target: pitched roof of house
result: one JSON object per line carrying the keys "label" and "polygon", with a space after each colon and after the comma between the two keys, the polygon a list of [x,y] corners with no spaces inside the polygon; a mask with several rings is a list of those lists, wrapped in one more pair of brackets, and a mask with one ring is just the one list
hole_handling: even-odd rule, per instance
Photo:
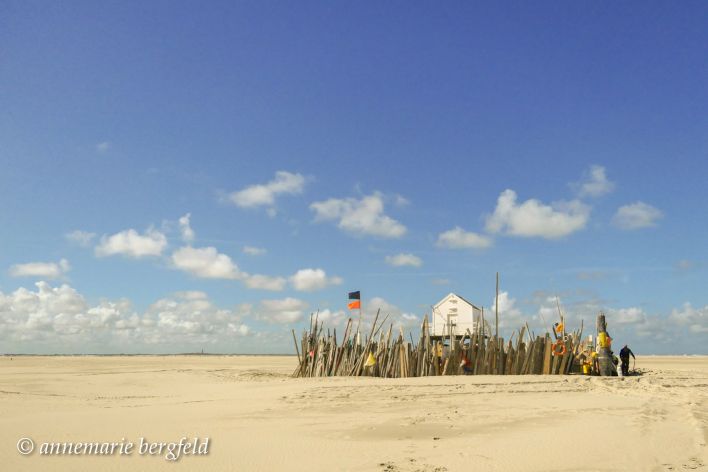
{"label": "pitched roof of house", "polygon": [[436,304],[433,306],[436,308],[439,306],[452,296],[454,296],[462,300],[468,304],[469,305],[479,310],[480,308],[463,297],[455,293],[451,292]]}

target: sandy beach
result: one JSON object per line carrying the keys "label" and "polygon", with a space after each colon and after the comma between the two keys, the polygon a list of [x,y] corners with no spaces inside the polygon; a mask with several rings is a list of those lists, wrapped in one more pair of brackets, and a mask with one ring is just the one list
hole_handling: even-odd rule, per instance
{"label": "sandy beach", "polygon": [[[466,376],[401,379],[338,378],[290,379],[296,363],[295,357],[261,356],[169,356],[85,357],[0,357],[0,469],[8,471],[248,470],[333,471],[450,471],[467,470],[512,471],[629,471],[708,470],[708,357],[639,357],[636,364],[645,375],[625,379],[571,376]],[[134,443],[134,449],[127,454],[41,454],[42,444],[58,443],[125,443]],[[174,461],[166,458],[167,445],[183,439],[201,444],[208,438],[208,454],[187,454]],[[139,453],[140,439],[146,444],[165,443],[160,454]],[[26,455],[18,453],[18,440],[32,439],[34,450]]]}

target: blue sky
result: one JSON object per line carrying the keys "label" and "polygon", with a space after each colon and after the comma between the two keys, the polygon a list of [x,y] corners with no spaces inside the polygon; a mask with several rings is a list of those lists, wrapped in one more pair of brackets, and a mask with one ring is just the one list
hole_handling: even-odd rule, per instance
{"label": "blue sky", "polygon": [[503,327],[506,335],[526,320],[539,332],[554,314],[553,299],[558,294],[570,320],[591,325],[598,310],[606,311],[617,340],[643,353],[708,353],[706,174],[708,170],[707,4],[654,2],[433,4],[402,2],[343,4],[321,3],[197,2],[5,2],[0,17],[0,352],[268,352],[292,352],[289,330],[302,328],[318,307],[333,327],[343,325],[347,291],[360,289],[368,312],[381,307],[407,329],[413,329],[432,305],[452,290],[491,310],[496,270],[501,273]]}

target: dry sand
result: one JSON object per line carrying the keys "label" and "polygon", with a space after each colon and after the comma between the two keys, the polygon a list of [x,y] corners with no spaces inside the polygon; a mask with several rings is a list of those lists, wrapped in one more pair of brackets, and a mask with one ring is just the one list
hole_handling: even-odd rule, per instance
{"label": "dry sand", "polygon": [[[349,378],[289,379],[296,362],[293,357],[144,356],[128,357],[0,357],[0,471],[88,471],[187,470],[218,471],[486,471],[621,471],[708,470],[708,357],[640,357],[636,364],[647,371],[642,377],[608,378],[529,376],[473,376],[396,379]],[[142,436],[151,442],[176,442],[182,437],[210,438],[208,456],[186,456],[172,463],[160,455],[66,456],[20,455],[15,447],[20,438],[30,437],[38,450],[43,442],[138,442]]]}

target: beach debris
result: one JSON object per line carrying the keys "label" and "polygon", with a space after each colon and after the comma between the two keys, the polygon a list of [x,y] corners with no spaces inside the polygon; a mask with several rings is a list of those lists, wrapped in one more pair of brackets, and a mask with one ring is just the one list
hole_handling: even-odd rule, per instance
{"label": "beach debris", "polygon": [[[338,339],[336,330],[328,331],[315,313],[311,317],[309,330],[304,330],[298,343],[294,330],[293,334],[299,364],[293,373],[294,377],[362,376],[393,378],[452,375],[562,375],[581,371],[581,362],[578,358],[584,345],[581,341],[582,328],[568,334],[564,327],[558,332],[537,336],[530,332],[528,325],[524,326],[507,341],[491,331],[482,314],[473,331],[469,329],[462,335],[432,336],[428,316],[424,317],[416,344],[409,333],[410,341],[405,338],[402,328],[394,335],[392,322],[384,329],[388,315],[379,323],[381,313],[379,309],[364,342],[360,330],[361,322],[354,330],[352,318],[348,320],[342,337]],[[300,356],[300,352],[310,354]],[[560,324],[565,325],[563,318]]]}

